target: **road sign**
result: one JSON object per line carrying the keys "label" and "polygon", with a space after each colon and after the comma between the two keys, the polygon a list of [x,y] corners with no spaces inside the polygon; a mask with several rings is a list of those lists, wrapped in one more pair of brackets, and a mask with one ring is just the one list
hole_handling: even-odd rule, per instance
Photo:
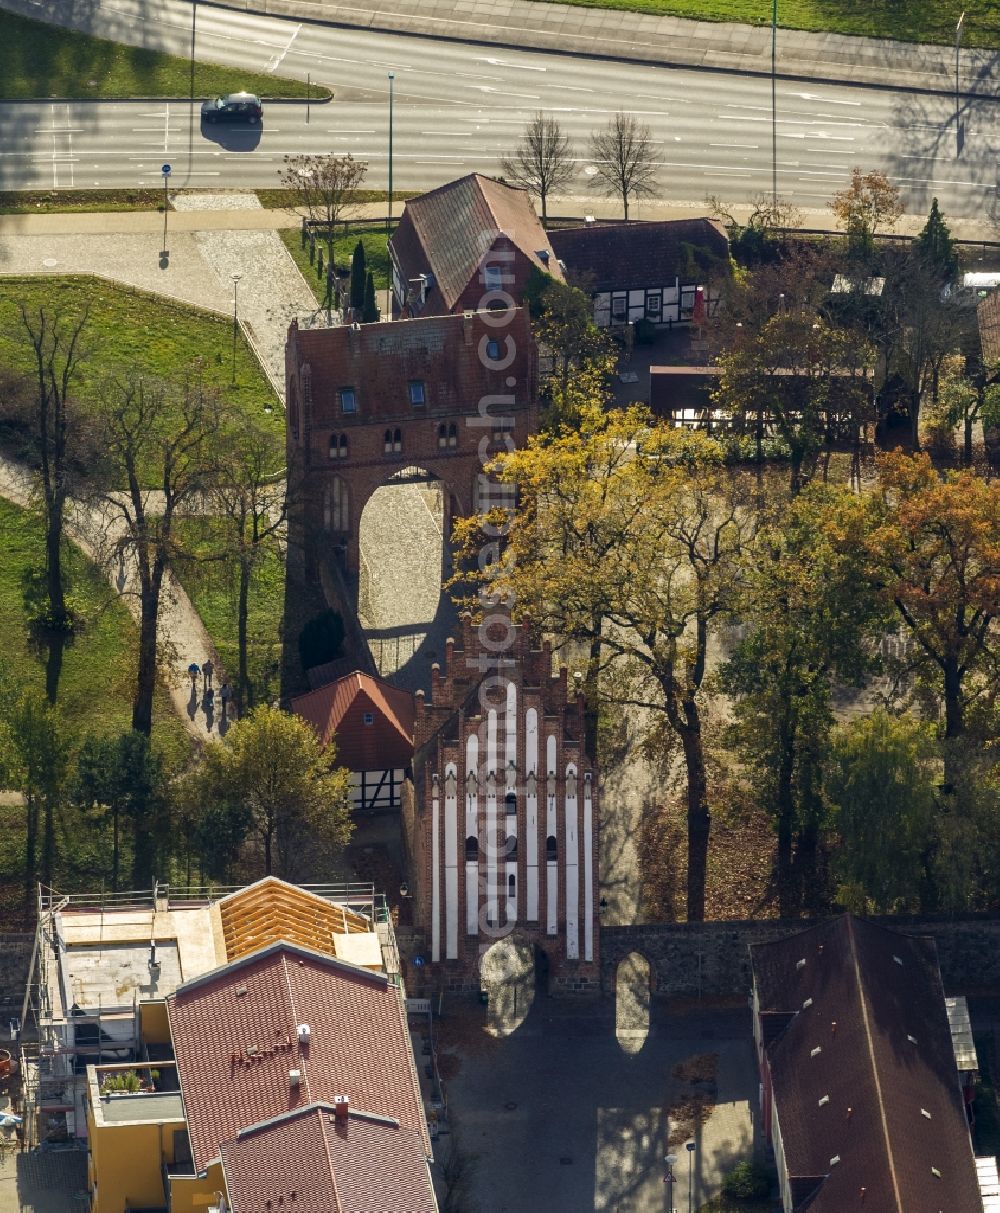
{"label": "road sign", "polygon": [[162,166],[161,172],[162,172],[164,176],[168,176],[171,172],[171,166],[168,162]]}

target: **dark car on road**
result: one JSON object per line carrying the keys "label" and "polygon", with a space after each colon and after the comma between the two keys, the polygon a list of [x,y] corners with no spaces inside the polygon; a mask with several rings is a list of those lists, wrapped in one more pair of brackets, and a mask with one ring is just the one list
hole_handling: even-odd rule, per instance
{"label": "dark car on road", "polygon": [[201,118],[204,123],[228,122],[255,125],[262,122],[263,110],[260,98],[256,95],[244,92],[238,92],[203,102],[201,108]]}

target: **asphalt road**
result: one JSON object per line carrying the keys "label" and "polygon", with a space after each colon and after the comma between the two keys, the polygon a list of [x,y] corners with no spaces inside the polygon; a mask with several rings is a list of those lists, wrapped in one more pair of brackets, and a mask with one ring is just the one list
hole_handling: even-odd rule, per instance
{"label": "asphalt road", "polygon": [[[0,189],[155,186],[164,161],[173,165],[172,187],[258,187],[275,184],[284,154],[347,151],[370,163],[369,185],[385,186],[388,173],[388,72],[394,72],[394,182],[397,189],[429,188],[470,170],[498,172],[498,155],[515,145],[525,121],[540,108],[555,115],[575,143],[580,181],[567,192],[584,193],[595,172],[587,153],[587,138],[619,108],[633,113],[652,128],[658,159],[659,196],[677,202],[700,203],[711,193],[736,203],[772,187],[771,81],[734,74],[646,66],[317,26],[199,5],[196,12],[187,0],[64,0],[58,8],[74,22],[102,35],[190,56],[193,42],[197,58],[324,81],[337,91],[332,105],[271,104],[262,129],[200,128],[197,102],[0,104]],[[992,100],[963,101],[959,136],[953,99],[937,95],[778,80],[777,160],[779,193],[803,207],[822,207],[845,182],[853,165],[884,169],[899,186],[909,212],[925,212],[935,194],[948,216],[991,220],[997,193],[998,108]],[[3,7],[36,14],[52,8],[51,0],[0,0]]]}

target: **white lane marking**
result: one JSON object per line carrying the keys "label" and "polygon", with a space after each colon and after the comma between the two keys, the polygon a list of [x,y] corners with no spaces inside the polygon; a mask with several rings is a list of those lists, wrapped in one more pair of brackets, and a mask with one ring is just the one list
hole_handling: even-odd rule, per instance
{"label": "white lane marking", "polygon": [[297,24],[281,53],[272,57],[264,69],[265,73],[274,73],[291,47],[302,27],[301,24]]}
{"label": "white lane marking", "polygon": [[862,105],[862,101],[844,100],[826,97],[820,95],[801,92],[788,92],[783,95],[799,97],[804,100],[820,100],[828,104],[833,104],[848,105],[858,107]]}
{"label": "white lane marking", "polygon": [[[718,148],[740,148],[752,150],[758,150],[760,145],[740,143],[710,143],[708,146]],[[673,140],[679,141],[680,137],[675,136]]]}
{"label": "white lane marking", "polygon": [[549,69],[547,67],[519,62],[514,63],[495,58],[483,58],[482,57],[472,60],[475,62],[485,62],[492,66],[508,68],[512,68],[516,70],[530,70],[540,72],[545,72]]}

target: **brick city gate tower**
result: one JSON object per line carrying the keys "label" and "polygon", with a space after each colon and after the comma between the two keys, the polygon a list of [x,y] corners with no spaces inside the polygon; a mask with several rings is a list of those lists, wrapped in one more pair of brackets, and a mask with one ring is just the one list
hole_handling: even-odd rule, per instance
{"label": "brick city gate tower", "polygon": [[302,518],[305,543],[329,545],[352,576],[359,572],[359,531],[362,510],[374,491],[395,477],[438,478],[444,488],[446,538],[452,516],[477,510],[486,481],[481,470],[492,454],[523,444],[537,426],[537,356],[526,309],[513,307],[379,323],[306,330],[293,320],[286,340],[286,402],[289,467],[301,476],[303,492]]}
{"label": "brick city gate tower", "polygon": [[416,921],[426,936],[432,977],[443,987],[478,987],[481,957],[495,941],[509,938],[534,947],[537,961],[543,953],[551,991],[593,991],[599,988],[598,856],[599,816],[597,765],[587,751],[583,695],[568,687],[565,666],[554,676],[550,645],[536,644],[528,630],[495,616],[485,630],[464,617],[460,644],[448,639],[444,667],[433,666],[430,696],[416,692],[413,781],[403,789],[403,822]]}

